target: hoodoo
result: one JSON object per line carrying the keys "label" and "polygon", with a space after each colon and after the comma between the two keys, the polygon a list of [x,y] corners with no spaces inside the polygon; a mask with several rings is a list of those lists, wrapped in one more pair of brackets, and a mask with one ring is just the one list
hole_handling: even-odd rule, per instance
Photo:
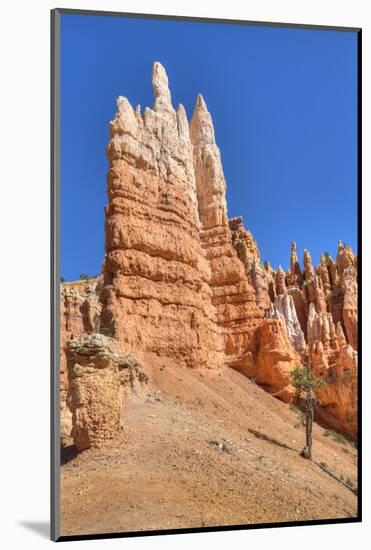
{"label": "hoodoo", "polygon": [[[174,109],[165,68],[156,61],[152,74],[154,106],[134,109],[126,98],[118,97],[116,114],[110,125],[110,140],[108,146],[108,203],[105,209],[105,254],[102,273],[97,279],[63,284],[61,294],[61,387],[62,445],[66,444],[71,434],[79,448],[104,445],[105,428],[99,425],[99,417],[105,417],[110,445],[120,429],[122,399],[146,380],[145,368],[152,357],[170,358],[185,368],[202,369],[206,378],[209,370],[233,368],[254,379],[265,389],[287,403],[295,395],[289,379],[291,370],[310,361],[316,374],[329,382],[318,390],[318,419],[354,438],[357,431],[357,259],[350,248],[340,242],[336,261],[324,254],[318,266],[314,266],[309,251],[304,250],[304,269],[300,265],[295,242],[291,246],[290,268],[285,272],[280,265],[276,272],[268,263],[262,264],[257,244],[240,217],[228,218],[225,178],[211,114],[202,95],[198,95],[190,124],[182,104]],[[100,392],[99,407],[95,409],[89,396]],[[128,364],[133,365],[130,385],[124,370]]]}

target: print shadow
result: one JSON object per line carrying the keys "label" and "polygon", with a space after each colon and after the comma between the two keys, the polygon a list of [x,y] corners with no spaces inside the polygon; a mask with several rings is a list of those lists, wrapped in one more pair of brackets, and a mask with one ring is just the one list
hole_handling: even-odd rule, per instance
{"label": "print shadow", "polygon": [[50,523],[45,521],[21,521],[17,524],[39,535],[43,538],[45,538],[49,539],[50,537]]}

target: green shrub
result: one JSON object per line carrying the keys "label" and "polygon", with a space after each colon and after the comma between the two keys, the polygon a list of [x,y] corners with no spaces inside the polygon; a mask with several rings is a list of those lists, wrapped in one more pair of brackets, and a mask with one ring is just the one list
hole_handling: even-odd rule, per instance
{"label": "green shrub", "polygon": [[329,429],[328,429],[323,432],[323,435],[327,437],[331,437],[334,441],[340,444],[345,445],[348,443],[347,439],[341,434],[336,432],[336,431]]}

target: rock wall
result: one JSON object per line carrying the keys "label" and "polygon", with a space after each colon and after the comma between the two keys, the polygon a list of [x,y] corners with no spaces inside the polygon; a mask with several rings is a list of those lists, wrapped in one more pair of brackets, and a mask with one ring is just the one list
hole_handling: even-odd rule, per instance
{"label": "rock wall", "polygon": [[[262,264],[257,243],[239,216],[228,220],[226,184],[212,119],[203,97],[199,94],[189,125],[183,105],[173,108],[166,72],[158,62],[153,65],[152,81],[155,99],[153,108],[133,108],[125,97],[118,97],[116,117],[110,124],[110,139],[107,149],[109,165],[105,231],[106,241],[102,276],[95,281],[68,283],[62,286],[61,301],[61,370],[62,444],[66,442],[71,432],[79,448],[101,444],[104,432],[108,441],[114,440],[119,430],[118,403],[122,401],[122,354],[135,353],[140,359],[150,353],[173,358],[186,367],[219,369],[227,365],[253,378],[269,392],[285,401],[291,401],[294,393],[289,379],[292,369],[309,362],[317,375],[328,381],[318,392],[318,418],[352,437],[356,436],[357,353],[357,259],[349,247],[340,242],[336,261],[324,254],[315,268],[309,252],[305,250],[302,269],[294,242],[291,249],[290,268],[285,272],[280,266],[276,272],[268,263]],[[90,402],[90,397],[97,394],[96,410]]]}
{"label": "rock wall", "polygon": [[[232,235],[227,213],[226,196],[226,184],[223,172],[219,148],[216,144],[212,119],[203,97],[199,94],[190,123],[190,136],[193,147],[193,159],[197,193],[198,209],[201,225],[200,235],[202,246],[211,271],[210,286],[212,293],[212,303],[216,309],[218,325],[221,327],[224,339],[224,352],[230,365],[245,371],[253,367],[256,345],[254,333],[264,317],[264,311],[256,299],[256,291],[246,273],[246,268],[239,258],[236,248],[237,239],[236,234]],[[245,243],[248,239],[244,236],[245,255],[247,260],[250,251]],[[257,246],[252,253],[258,257]],[[253,242],[249,248],[253,248]]]}
{"label": "rock wall", "polygon": [[319,406],[316,411],[318,419],[355,439],[357,432],[357,340],[357,259],[350,247],[339,241],[336,262],[327,254],[321,255],[320,264],[314,268],[309,251],[304,250],[303,269],[302,271],[297,257],[295,242],[292,246],[290,269],[285,273],[280,269],[276,275],[276,293],[293,297],[298,319],[305,335],[308,349],[303,361],[309,361],[315,373],[326,381],[326,385],[318,389]]}
{"label": "rock wall", "polygon": [[192,149],[187,118],[182,104],[175,110],[172,105],[167,76],[161,64],[154,63],[152,78],[155,101],[153,110],[147,107],[142,116],[139,105],[134,111],[126,98],[118,98],[116,118],[110,124],[111,136],[107,151],[109,163],[108,184],[109,203],[106,209],[106,252],[102,298],[102,328],[104,333],[115,337],[127,352],[150,352],[174,358],[188,367],[200,367],[219,368],[222,362],[223,342],[212,300],[210,285],[210,268],[201,245],[200,226]]}
{"label": "rock wall", "polygon": [[69,384],[67,361],[68,349],[67,345],[70,340],[77,338],[85,333],[99,332],[100,325],[101,305],[99,301],[99,297],[102,281],[102,277],[72,282],[61,283],[60,304],[60,393],[61,447],[68,445],[71,441],[72,421],[72,414],[67,404],[67,399]]}

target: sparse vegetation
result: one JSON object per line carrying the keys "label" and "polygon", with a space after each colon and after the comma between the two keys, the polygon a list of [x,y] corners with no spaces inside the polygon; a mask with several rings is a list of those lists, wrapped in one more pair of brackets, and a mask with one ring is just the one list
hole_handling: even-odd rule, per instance
{"label": "sparse vegetation", "polygon": [[83,273],[82,274],[81,273],[79,277],[81,281],[82,280],[88,280],[94,277],[87,275],[89,274]]}
{"label": "sparse vegetation", "polygon": [[347,476],[345,483],[346,481],[346,483],[349,487],[354,488],[354,484],[355,485],[352,479],[348,477]]}
{"label": "sparse vegetation", "polygon": [[327,429],[323,432],[323,435],[326,437],[330,437],[335,441],[340,444],[345,445],[348,443],[347,439],[341,434],[340,434],[333,430]]}
{"label": "sparse vegetation", "polygon": [[324,380],[320,378],[316,379],[314,378],[314,374],[309,363],[302,368],[295,368],[291,373],[291,382],[295,388],[296,392],[296,398],[299,399],[303,393],[305,401],[305,416],[306,438],[306,444],[300,455],[311,460],[312,454],[312,434],[314,414],[314,410],[316,399],[314,389],[325,384]]}
{"label": "sparse vegetation", "polygon": [[330,256],[329,252],[325,251],[323,255],[324,255],[326,263],[326,265],[329,265],[329,260]]}
{"label": "sparse vegetation", "polygon": [[60,282],[63,283],[65,282],[65,278],[62,276],[60,276]]}

